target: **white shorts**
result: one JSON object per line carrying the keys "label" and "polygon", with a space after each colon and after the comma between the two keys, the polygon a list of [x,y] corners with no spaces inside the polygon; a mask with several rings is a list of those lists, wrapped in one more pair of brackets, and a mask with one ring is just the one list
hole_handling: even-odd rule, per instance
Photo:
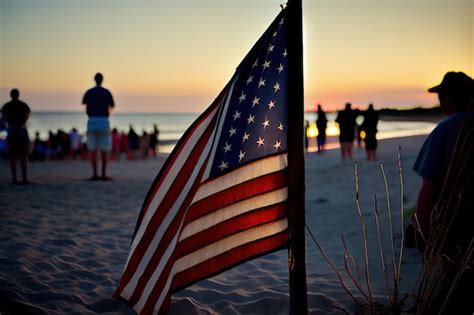
{"label": "white shorts", "polygon": [[110,133],[107,131],[106,132],[102,131],[88,131],[87,134],[87,147],[89,151],[94,151],[98,150],[106,152],[110,152],[112,148],[112,144],[111,137]]}
{"label": "white shorts", "polygon": [[109,122],[107,117],[90,117],[88,121],[87,140],[87,147],[89,151],[94,151],[98,150],[106,152],[110,152],[112,148],[112,144],[110,130]]}

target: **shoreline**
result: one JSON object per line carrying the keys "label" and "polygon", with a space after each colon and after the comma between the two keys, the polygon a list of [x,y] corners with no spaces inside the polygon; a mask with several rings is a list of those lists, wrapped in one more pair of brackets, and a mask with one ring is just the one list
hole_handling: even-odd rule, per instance
{"label": "shoreline", "polygon": [[394,113],[390,114],[380,114],[379,119],[383,121],[396,122],[428,122],[437,124],[438,123],[445,117],[443,114],[419,114],[415,113],[407,114],[401,114]]}

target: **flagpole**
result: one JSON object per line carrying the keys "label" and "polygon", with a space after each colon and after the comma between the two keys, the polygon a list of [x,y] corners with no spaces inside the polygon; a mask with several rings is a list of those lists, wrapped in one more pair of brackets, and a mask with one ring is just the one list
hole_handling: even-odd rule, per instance
{"label": "flagpole", "polygon": [[302,30],[302,0],[288,0],[288,13],[286,22],[288,62],[288,117],[289,121],[288,132],[288,202],[289,242],[289,278],[290,314],[296,315],[307,314],[308,310],[307,303],[307,296],[305,246],[305,179],[304,156],[304,116],[303,55]]}

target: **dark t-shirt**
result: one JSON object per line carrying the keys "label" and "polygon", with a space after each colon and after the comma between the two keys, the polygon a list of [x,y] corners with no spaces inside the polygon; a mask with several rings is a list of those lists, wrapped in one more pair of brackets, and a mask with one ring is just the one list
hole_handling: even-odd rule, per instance
{"label": "dark t-shirt", "polygon": [[355,121],[357,114],[354,110],[344,110],[339,112],[336,121],[339,125],[340,131],[340,142],[351,142],[354,140],[355,134],[355,129],[356,121]]}
{"label": "dark t-shirt", "polygon": [[114,107],[114,101],[112,95],[110,91],[100,86],[98,86],[88,90],[84,95],[82,103],[87,106],[87,115],[90,117],[109,117],[109,107]]}
{"label": "dark t-shirt", "polygon": [[19,100],[12,100],[4,105],[2,109],[2,114],[5,119],[6,116],[6,121],[9,127],[23,127],[27,120],[27,116],[30,111],[29,106],[25,103]]}
{"label": "dark t-shirt", "polygon": [[371,137],[375,137],[375,135],[377,132],[377,126],[379,118],[379,116],[378,112],[374,111],[366,111],[364,114],[364,120],[361,126],[361,129],[365,131],[367,136]]}
{"label": "dark t-shirt", "polygon": [[466,116],[466,113],[458,113],[448,117],[441,122],[437,126],[426,139],[420,151],[413,168],[416,173],[422,177],[429,179],[435,184],[436,192],[439,193],[445,178],[454,149],[457,137],[463,120]]}

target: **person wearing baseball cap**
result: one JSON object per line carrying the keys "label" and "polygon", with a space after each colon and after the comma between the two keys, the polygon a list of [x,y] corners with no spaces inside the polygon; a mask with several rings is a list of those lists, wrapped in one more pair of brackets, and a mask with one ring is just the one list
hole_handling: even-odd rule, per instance
{"label": "person wearing baseball cap", "polygon": [[473,79],[464,73],[462,72],[447,72],[440,84],[429,89],[428,92],[433,93],[438,93],[441,108],[449,115],[455,112],[466,112],[473,95]]}
{"label": "person wearing baseball cap", "polygon": [[[441,108],[447,117],[438,124],[425,141],[420,151],[413,168],[422,178],[422,185],[418,197],[416,213],[417,222],[425,240],[430,244],[438,244],[437,242],[431,243],[439,235],[443,235],[442,252],[451,253],[455,249],[459,252],[466,251],[466,245],[472,240],[473,232],[472,211],[472,198],[474,192],[466,191],[461,198],[460,193],[452,192],[459,198],[457,208],[438,204],[436,210],[432,210],[439,199],[448,202],[446,198],[456,186],[451,181],[445,184],[445,180],[456,178],[456,181],[462,180],[458,173],[461,168],[449,169],[452,158],[462,165],[469,157],[458,148],[455,153],[456,140],[468,146],[474,146],[467,134],[474,129],[474,115],[473,111],[474,89],[474,83],[472,78],[462,72],[447,72],[440,84],[427,90],[431,93],[437,93]],[[473,271],[465,271],[457,284],[457,288],[453,283],[454,294],[445,298],[449,301],[446,309],[451,313],[461,307],[471,315],[474,310],[474,304],[468,296],[472,293]],[[433,211],[436,218],[442,210],[442,216],[453,224],[446,225],[431,218]],[[473,168],[462,168],[468,172]],[[472,186],[467,185],[468,189],[472,190]],[[434,223],[437,226],[429,226]],[[420,247],[424,250],[424,244]],[[448,179],[448,169],[450,174]]]}
{"label": "person wearing baseball cap", "polygon": [[430,88],[428,92],[438,94],[441,109],[448,117],[441,121],[426,139],[420,151],[413,168],[423,179],[423,183],[420,192],[417,205],[417,215],[421,230],[425,236],[429,234],[430,229],[429,225],[430,213],[441,190],[449,165],[461,124],[467,114],[469,105],[473,97],[473,82],[472,78],[462,72],[447,72],[440,84]]}

